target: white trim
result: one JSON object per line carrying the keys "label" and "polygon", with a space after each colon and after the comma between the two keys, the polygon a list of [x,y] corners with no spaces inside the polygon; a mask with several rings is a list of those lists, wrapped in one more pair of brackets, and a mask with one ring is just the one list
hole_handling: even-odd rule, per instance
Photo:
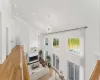
{"label": "white trim", "polygon": [[0,64],[2,64],[2,61],[0,59]]}
{"label": "white trim", "polygon": [[16,16],[13,16],[14,18],[20,21],[26,25],[30,27],[31,27],[29,24],[20,18]]}
{"label": "white trim", "polygon": [[[13,16],[14,18],[20,21],[29,27],[33,27],[31,25],[30,25],[26,22],[20,18],[16,16]],[[39,28],[41,27],[34,27],[36,29],[44,31],[46,30]]]}

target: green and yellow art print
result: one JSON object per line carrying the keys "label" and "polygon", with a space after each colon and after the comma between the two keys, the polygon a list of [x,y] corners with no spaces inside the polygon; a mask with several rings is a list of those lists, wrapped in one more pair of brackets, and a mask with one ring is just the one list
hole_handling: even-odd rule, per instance
{"label": "green and yellow art print", "polygon": [[58,48],[59,48],[59,39],[55,38],[53,40],[53,47]]}
{"label": "green and yellow art print", "polygon": [[80,47],[80,38],[68,38],[68,50],[71,51],[79,53]]}

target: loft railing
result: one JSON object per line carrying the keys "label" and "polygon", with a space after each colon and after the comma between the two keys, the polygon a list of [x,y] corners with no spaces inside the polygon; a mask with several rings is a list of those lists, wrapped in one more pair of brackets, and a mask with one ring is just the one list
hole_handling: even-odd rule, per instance
{"label": "loft railing", "polygon": [[21,55],[20,53],[21,57],[21,63],[22,67],[21,65],[22,69],[21,72],[22,70],[22,80],[30,80],[29,72],[28,71],[28,67],[27,63],[26,58],[24,55],[24,50],[23,46],[20,47]]}
{"label": "loft railing", "polygon": [[23,57],[22,52],[22,48],[20,48],[20,65],[22,76],[22,80],[24,80],[24,76],[23,67]]}
{"label": "loft railing", "polygon": [[90,78],[90,80],[100,80],[100,60],[98,60],[93,72]]}

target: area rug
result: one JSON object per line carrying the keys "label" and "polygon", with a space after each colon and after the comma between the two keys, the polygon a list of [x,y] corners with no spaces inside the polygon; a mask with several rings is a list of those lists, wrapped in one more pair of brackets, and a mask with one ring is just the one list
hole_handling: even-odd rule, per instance
{"label": "area rug", "polygon": [[49,80],[60,80],[56,78],[57,77],[52,76]]}

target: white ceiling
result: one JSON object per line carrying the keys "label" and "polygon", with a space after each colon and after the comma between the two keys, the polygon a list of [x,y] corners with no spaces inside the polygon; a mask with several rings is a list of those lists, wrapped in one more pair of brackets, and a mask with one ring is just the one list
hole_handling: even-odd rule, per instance
{"label": "white ceiling", "polygon": [[85,26],[84,23],[85,17],[84,19],[85,13],[85,0],[13,0],[11,1],[12,7],[12,11],[13,15],[18,17],[27,23],[31,26],[36,27],[40,30],[45,32],[46,30],[47,32],[47,29],[49,26],[52,31],[57,31],[71,28],[76,27],[81,27]]}

